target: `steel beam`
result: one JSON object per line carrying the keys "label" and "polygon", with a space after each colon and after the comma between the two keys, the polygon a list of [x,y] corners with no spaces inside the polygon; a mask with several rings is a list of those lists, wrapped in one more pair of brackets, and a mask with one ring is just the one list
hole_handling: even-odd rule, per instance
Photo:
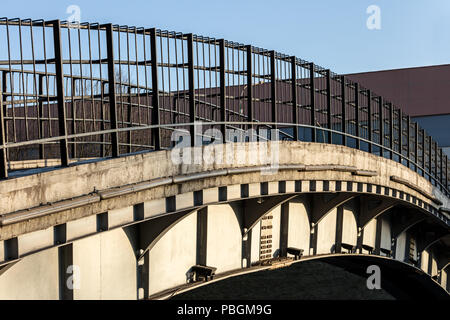
{"label": "steel beam", "polygon": [[159,127],[152,128],[152,139],[153,145],[156,151],[161,150],[161,130],[159,126],[160,124],[160,111],[159,88],[158,63],[157,43],[156,34],[156,29],[152,28],[150,31],[151,57],[152,84],[152,117],[151,124]]}
{"label": "steel beam", "polygon": [[60,151],[61,165],[64,167],[69,165],[68,141],[67,140],[67,125],[66,116],[65,99],[64,82],[63,67],[62,54],[61,31],[61,25],[60,20],[55,20],[57,21],[52,21],[53,29],[54,50],[55,60],[56,89],[57,93],[58,113],[58,120],[59,136],[61,137],[60,144]]}
{"label": "steel beam", "polygon": [[[112,130],[117,130],[118,126],[117,115],[116,86],[114,54],[113,28],[112,24],[107,24],[106,27],[107,58],[108,74],[108,86],[110,122],[110,126]],[[119,149],[119,145],[118,132],[114,131],[111,135],[111,143],[112,157],[115,158],[119,157],[120,154]]]}
{"label": "steel beam", "polygon": [[315,125],[316,127],[315,107],[315,95],[314,74],[314,63],[310,63],[309,66],[310,74],[309,78],[310,82],[310,105],[311,111],[310,109],[311,117],[311,125],[313,126],[311,134],[311,138],[312,142],[317,142],[316,137],[316,130]]}
{"label": "steel beam", "polygon": [[[194,62],[193,39],[193,34],[186,34],[187,40],[188,62],[188,72],[189,94],[189,114],[190,122],[193,123],[196,121],[196,115],[195,94],[194,71]],[[193,124],[190,128],[191,145],[193,148],[196,144],[196,136],[195,127]]]}
{"label": "steel beam", "polygon": [[294,120],[291,122],[297,125],[293,128],[294,141],[298,141],[299,137],[299,126],[298,128],[299,121],[298,117],[297,96],[297,72],[296,57],[292,55],[291,60],[291,71],[292,93],[292,99],[293,113],[292,115]]}
{"label": "steel beam", "polygon": [[[2,91],[0,89],[0,145],[6,147],[5,131],[8,129],[4,127],[6,127],[6,123],[4,118],[3,99]],[[3,179],[8,178],[8,167],[6,154],[8,149],[4,148],[0,150],[0,179]]]}
{"label": "steel beam", "polygon": [[[219,43],[219,74],[220,80],[219,78],[220,84],[220,107],[221,121],[225,122],[227,121],[226,98],[226,85],[225,80],[226,82],[225,61],[225,40],[220,38]],[[221,124],[221,130],[224,142],[226,142],[227,137],[226,136],[226,124]]]}

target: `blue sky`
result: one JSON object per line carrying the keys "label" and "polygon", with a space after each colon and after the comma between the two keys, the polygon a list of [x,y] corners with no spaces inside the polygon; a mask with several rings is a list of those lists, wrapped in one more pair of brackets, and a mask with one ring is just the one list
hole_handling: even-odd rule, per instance
{"label": "blue sky", "polygon": [[[209,0],[177,0],[123,0],[119,1],[107,0],[43,0],[35,1],[13,0],[1,0],[0,16],[11,18],[56,19],[66,20],[70,15],[65,12],[69,5],[78,5],[81,10],[81,21],[105,23],[109,22],[125,25],[144,27],[153,27],[226,39],[278,51],[310,61],[339,73],[348,73],[442,64],[450,64],[450,1],[444,0],[282,0],[275,1],[257,0],[229,0],[225,1]],[[369,5],[377,5],[381,10],[381,30],[369,30],[365,24],[370,15],[365,12]]]}

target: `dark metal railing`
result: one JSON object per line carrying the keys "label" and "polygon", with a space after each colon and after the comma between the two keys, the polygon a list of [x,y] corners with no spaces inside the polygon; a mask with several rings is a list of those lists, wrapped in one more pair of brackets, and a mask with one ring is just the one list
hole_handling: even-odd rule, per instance
{"label": "dark metal railing", "polygon": [[215,128],[225,134],[227,129],[242,130],[268,128],[281,130],[283,139],[339,144],[363,150],[401,163],[423,176],[448,196],[450,187],[448,158],[433,139],[404,113],[387,100],[343,76],[298,58],[263,49],[224,40],[154,29],[84,23],[75,28],[67,22],[0,18],[0,178],[8,178],[10,162],[21,160],[60,159],[63,166],[69,165],[74,159],[111,157],[138,152],[173,148],[171,135],[174,130],[184,130],[195,136],[194,122],[202,121],[204,130]]}

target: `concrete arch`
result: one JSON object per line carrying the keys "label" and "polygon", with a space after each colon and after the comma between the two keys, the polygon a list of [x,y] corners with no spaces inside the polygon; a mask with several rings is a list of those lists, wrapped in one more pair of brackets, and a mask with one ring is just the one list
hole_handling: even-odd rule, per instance
{"label": "concrete arch", "polygon": [[147,252],[152,249],[157,242],[170,230],[178,223],[190,215],[206,207],[204,206],[198,208],[182,211],[162,216],[134,225],[124,228],[127,233],[137,233],[139,238],[136,248],[137,248],[137,260],[141,261]]}
{"label": "concrete arch", "polygon": [[441,229],[443,230],[436,231],[436,233],[431,237],[427,239],[423,239],[420,247],[419,248],[421,252],[430,248],[435,244],[442,239],[446,238],[450,238],[450,234],[447,230]]}
{"label": "concrete arch", "polygon": [[244,200],[242,200],[242,205],[245,213],[244,218],[244,222],[243,226],[245,231],[244,232],[244,236],[252,229],[268,214],[273,210],[283,204],[289,201],[298,197],[298,194],[290,195],[284,195]]}

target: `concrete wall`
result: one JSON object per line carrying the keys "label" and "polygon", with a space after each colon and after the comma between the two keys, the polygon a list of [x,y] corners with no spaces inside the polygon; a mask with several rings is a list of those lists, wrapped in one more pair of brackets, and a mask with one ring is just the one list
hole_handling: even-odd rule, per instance
{"label": "concrete wall", "polygon": [[390,221],[388,217],[382,217],[381,220],[381,235],[380,248],[391,250],[392,245],[391,226]]}
{"label": "concrete wall", "polygon": [[281,216],[281,206],[279,206],[272,210],[271,213],[273,217],[272,222],[272,254],[274,258],[279,256],[280,254],[280,238]]}
{"label": "concrete wall", "polygon": [[432,276],[436,275],[438,270],[437,269],[437,261],[434,256],[434,254],[432,258],[431,274]]}
{"label": "concrete wall", "polygon": [[52,248],[24,258],[0,276],[0,300],[33,300],[37,299],[44,300],[55,300],[59,299],[58,248]]}
{"label": "concrete wall", "polygon": [[324,217],[319,223],[317,227],[318,228],[317,232],[317,254],[332,253],[335,243],[336,237],[336,221],[337,211],[338,210],[334,209]]}
{"label": "concrete wall", "polygon": [[402,232],[397,238],[396,245],[395,259],[400,261],[404,261],[405,257],[405,253],[406,247],[408,245],[406,242],[407,239],[406,232]]}
{"label": "concrete wall", "polygon": [[252,231],[251,248],[251,263],[255,263],[259,261],[260,259],[260,250],[261,244],[260,246],[261,234],[261,222],[259,222],[253,227]]}
{"label": "concrete wall", "polygon": [[309,207],[306,201],[302,200],[297,200],[297,201],[289,203],[288,243],[288,247],[295,247],[304,250],[304,254],[308,255],[309,251],[310,241],[310,223],[308,213]]}
{"label": "concrete wall", "polygon": [[241,268],[242,264],[242,232],[240,223],[241,219],[241,212],[235,212],[231,206],[227,204],[221,205],[213,205],[208,207],[208,217],[207,246],[207,265],[217,267],[217,273],[223,272],[235,269]]}
{"label": "concrete wall", "polygon": [[447,287],[448,275],[446,270],[442,270],[441,275],[441,285],[445,290]]}
{"label": "concrete wall", "polygon": [[342,238],[342,242],[354,245],[358,244],[357,243],[357,224],[356,220],[355,211],[352,206],[346,205],[345,205],[343,209],[343,219]]}
{"label": "concrete wall", "polygon": [[163,290],[183,284],[187,283],[187,274],[190,268],[196,264],[196,247],[197,217],[197,213],[195,212],[180,221],[169,230],[156,244],[149,252],[149,296]]}
{"label": "concrete wall", "polygon": [[79,267],[80,275],[80,288],[74,290],[74,299],[137,299],[137,288],[136,257],[128,238],[122,229],[116,229],[77,241],[73,243],[73,264]]}
{"label": "concrete wall", "polygon": [[423,250],[421,254],[421,264],[420,268],[425,272],[426,272],[427,274],[428,270],[429,254],[427,250]]}
{"label": "concrete wall", "polygon": [[[363,244],[370,246],[374,248],[375,248],[376,234],[377,221],[378,220],[374,219],[367,224],[363,230]],[[364,249],[362,253],[367,253]]]}

